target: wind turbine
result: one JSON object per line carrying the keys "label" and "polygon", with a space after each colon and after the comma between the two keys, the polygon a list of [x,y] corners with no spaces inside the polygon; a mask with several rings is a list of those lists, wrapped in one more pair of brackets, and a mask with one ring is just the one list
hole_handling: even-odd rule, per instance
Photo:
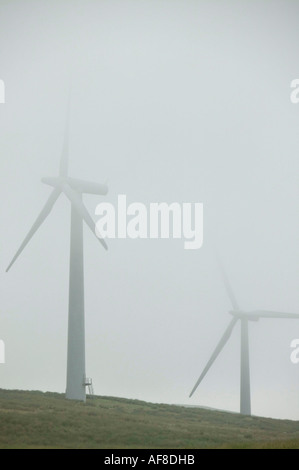
{"label": "wind turbine", "polygon": [[219,264],[223,280],[226,290],[234,310],[228,311],[233,317],[211,356],[199,378],[195,384],[189,396],[190,398],[192,396],[200,384],[229,339],[236,324],[240,321],[241,331],[241,347],[240,352],[241,356],[240,367],[240,413],[244,415],[251,415],[250,373],[249,354],[249,340],[248,327],[250,321],[257,321],[262,318],[266,318],[271,319],[275,318],[282,319],[299,319],[299,314],[278,312],[274,311],[259,310],[253,311],[243,311],[240,309],[230,283],[223,266],[219,260]]}
{"label": "wind turbine", "polygon": [[71,203],[70,261],[69,288],[68,344],[67,361],[67,374],[66,399],[86,401],[85,364],[85,332],[84,309],[84,264],[83,241],[83,220],[107,251],[107,246],[104,240],[95,234],[95,224],[82,201],[83,193],[102,195],[107,194],[108,190],[106,185],[75,179],[68,176],[69,146],[68,148],[70,116],[70,101],[68,106],[63,147],[58,177],[51,177],[43,178],[41,182],[54,187],[46,203],[5,272],[7,273],[31,239],[50,213],[59,196],[63,193]]}

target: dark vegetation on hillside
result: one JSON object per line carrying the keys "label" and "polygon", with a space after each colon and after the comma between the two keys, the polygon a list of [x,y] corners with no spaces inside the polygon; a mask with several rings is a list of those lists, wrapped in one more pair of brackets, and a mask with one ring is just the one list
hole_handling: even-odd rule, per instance
{"label": "dark vegetation on hillside", "polygon": [[52,393],[0,390],[0,448],[69,448],[136,449],[140,448],[151,449],[191,449],[214,448],[299,448],[299,422],[240,416],[241,415],[203,409],[161,404],[154,404],[135,400],[107,397],[96,397],[87,400],[87,404],[66,401],[63,395]]}

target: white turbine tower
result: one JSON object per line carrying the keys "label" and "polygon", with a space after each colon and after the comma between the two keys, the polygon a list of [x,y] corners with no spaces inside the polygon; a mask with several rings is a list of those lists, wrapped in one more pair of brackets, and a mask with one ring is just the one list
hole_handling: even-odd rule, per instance
{"label": "white turbine tower", "polygon": [[236,324],[240,321],[241,329],[241,347],[240,352],[241,356],[240,367],[240,413],[244,415],[251,415],[251,402],[250,379],[249,348],[248,323],[250,321],[257,321],[262,318],[266,318],[271,319],[275,318],[282,319],[299,319],[299,314],[260,310],[247,312],[240,309],[227,276],[221,263],[219,263],[225,287],[231,302],[233,310],[229,312],[233,317],[199,378],[193,388],[189,396],[190,398],[192,396],[200,384],[229,339]]}
{"label": "white turbine tower", "polygon": [[[71,204],[70,262],[69,287],[68,345],[67,360],[67,374],[66,399],[86,401],[85,369],[85,332],[84,309],[84,273],[83,234],[83,220],[95,235],[95,224],[82,202],[83,193],[102,195],[107,194],[108,190],[106,185],[79,180],[68,177],[68,169],[69,151],[68,146],[70,114],[70,105],[68,105],[65,134],[59,176],[45,178],[41,181],[53,187],[50,197],[6,270],[7,273],[23,250],[49,214],[61,193],[67,197]],[[103,239],[97,237],[103,247],[107,250],[107,245]]]}

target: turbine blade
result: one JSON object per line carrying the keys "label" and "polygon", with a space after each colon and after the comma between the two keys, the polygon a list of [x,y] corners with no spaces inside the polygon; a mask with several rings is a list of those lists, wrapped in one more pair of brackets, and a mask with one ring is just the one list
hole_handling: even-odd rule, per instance
{"label": "turbine blade", "polygon": [[217,255],[217,259],[219,267],[224,284],[226,290],[234,310],[239,311],[240,311],[240,309],[229,280],[226,271],[222,262],[219,257]]}
{"label": "turbine blade", "polygon": [[100,242],[107,251],[108,247],[106,243],[103,238],[99,238],[96,234],[95,229],[95,224],[87,210],[84,205],[79,195],[67,184],[62,184],[61,188],[62,190],[70,201],[73,204],[77,211],[89,227],[93,233]]}
{"label": "turbine blade", "polygon": [[234,317],[225,331],[213,353],[203,371],[192,390],[189,396],[190,397],[192,396],[203,379],[209,370],[220,353],[229,339],[231,335],[232,331],[238,320],[238,318]]}
{"label": "turbine blade", "polygon": [[68,178],[67,181],[70,186],[74,189],[82,193],[85,193],[99,195],[106,195],[108,191],[108,188],[106,184],[103,184],[91,182],[86,181],[72,178]]}
{"label": "turbine blade", "polygon": [[272,318],[291,319],[299,319],[299,314],[273,311],[262,310],[260,311],[249,312],[249,316],[261,318]]}
{"label": "turbine blade", "polygon": [[60,177],[44,177],[40,180],[45,184],[46,184],[55,188],[60,188],[62,183],[66,180],[65,179]]}
{"label": "turbine blade", "polygon": [[67,177],[68,173],[69,153],[69,141],[70,119],[70,105],[71,101],[70,96],[70,90],[69,93],[67,107],[66,118],[64,136],[63,146],[61,159],[60,164],[60,168],[59,175],[62,177]]}
{"label": "turbine blade", "polygon": [[53,207],[61,192],[59,189],[54,189],[44,207],[37,218],[28,234],[27,235],[24,240],[11,262],[6,270],[7,273],[11,267],[24,249],[31,239],[35,233],[39,228],[42,224],[51,211]]}

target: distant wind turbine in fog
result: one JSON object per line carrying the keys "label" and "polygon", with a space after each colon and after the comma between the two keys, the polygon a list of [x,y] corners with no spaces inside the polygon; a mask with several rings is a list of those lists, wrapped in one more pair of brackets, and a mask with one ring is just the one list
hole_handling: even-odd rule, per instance
{"label": "distant wind turbine in fog", "polygon": [[[70,102],[68,107],[64,140],[59,176],[43,178],[42,182],[54,188],[47,202],[6,270],[7,273],[30,240],[49,214],[61,193],[67,197],[71,204],[71,225],[70,258],[69,297],[68,342],[66,399],[85,401],[86,397],[85,354],[85,333],[84,310],[84,265],[83,242],[83,219],[95,235],[95,225],[82,201],[83,193],[102,195],[107,194],[108,190],[106,185],[70,178],[68,174],[69,146],[68,148],[70,115]],[[103,239],[96,237],[106,250],[107,246]]]}
{"label": "distant wind turbine in fog", "polygon": [[249,348],[248,323],[250,321],[257,321],[261,318],[266,318],[271,319],[275,318],[282,319],[299,319],[299,314],[286,313],[274,311],[259,310],[246,312],[240,309],[225,271],[221,263],[219,262],[221,272],[224,284],[232,305],[233,310],[229,312],[233,317],[199,378],[191,392],[189,398],[193,395],[207,373],[222,350],[228,341],[235,326],[240,320],[241,332],[241,352],[240,387],[240,413],[244,415],[251,415],[251,404],[250,381]]}

